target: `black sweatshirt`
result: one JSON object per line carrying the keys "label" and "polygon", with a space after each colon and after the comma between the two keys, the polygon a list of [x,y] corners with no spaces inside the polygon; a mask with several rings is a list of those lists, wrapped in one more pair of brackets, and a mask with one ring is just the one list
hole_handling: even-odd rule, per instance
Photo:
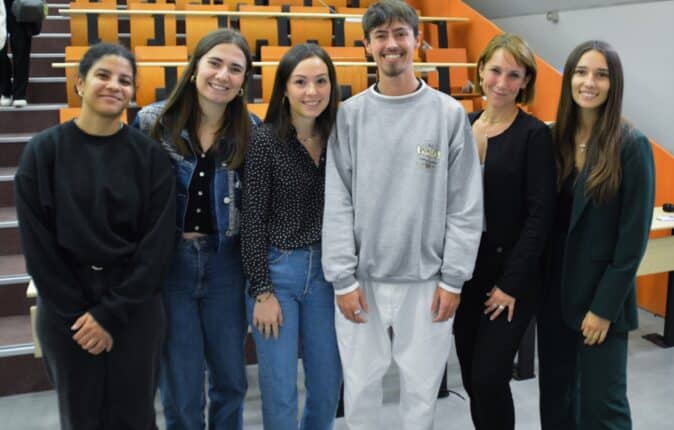
{"label": "black sweatshirt", "polygon": [[[144,302],[159,290],[170,261],[175,241],[175,181],[168,157],[160,146],[140,132],[125,125],[112,136],[94,136],[86,134],[71,121],[48,129],[33,137],[24,150],[15,179],[15,195],[22,243],[28,271],[33,278],[42,303],[65,318],[74,319],[88,311],[113,336],[127,321],[135,306]],[[104,287],[92,286],[92,274],[102,278]]]}

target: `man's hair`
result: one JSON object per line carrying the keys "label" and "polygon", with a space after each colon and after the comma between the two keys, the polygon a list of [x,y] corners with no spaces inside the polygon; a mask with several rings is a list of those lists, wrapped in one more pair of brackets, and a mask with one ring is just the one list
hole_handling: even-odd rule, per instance
{"label": "man's hair", "polygon": [[399,0],[381,0],[376,3],[371,4],[362,18],[362,24],[365,38],[370,42],[370,32],[377,27],[385,24],[389,24],[394,21],[399,21],[407,24],[412,28],[415,38],[419,32],[419,19],[414,9],[409,5],[403,1]]}

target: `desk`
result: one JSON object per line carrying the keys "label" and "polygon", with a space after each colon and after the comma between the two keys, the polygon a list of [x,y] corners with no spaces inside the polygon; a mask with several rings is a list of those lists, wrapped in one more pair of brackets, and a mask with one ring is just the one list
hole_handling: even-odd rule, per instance
{"label": "desk", "polygon": [[[672,272],[674,271],[674,236],[667,236],[665,237],[653,238],[649,239],[645,253],[642,261],[637,272],[637,276],[668,272],[668,283],[664,329],[663,335],[655,333],[644,335],[643,337],[664,348],[668,348],[674,346],[674,276]],[[674,213],[665,213],[660,206],[654,209],[653,220],[651,226],[651,231],[674,231]],[[672,220],[664,220],[657,219],[664,216],[673,216]]]}

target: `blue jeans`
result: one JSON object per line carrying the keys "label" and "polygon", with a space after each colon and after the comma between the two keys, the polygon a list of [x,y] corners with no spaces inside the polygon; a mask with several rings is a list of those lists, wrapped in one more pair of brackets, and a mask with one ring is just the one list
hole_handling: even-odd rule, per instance
{"label": "blue jeans", "polygon": [[176,249],[170,273],[164,286],[163,295],[167,319],[167,336],[163,351],[160,369],[160,389],[167,429],[196,430],[205,428],[204,411],[206,402],[204,390],[205,370],[208,370],[209,429],[226,430],[242,429],[243,403],[247,387],[245,368],[244,343],[247,327],[245,319],[244,279],[242,269],[238,239],[218,244],[217,236],[213,235],[190,240],[181,239]]}
{"label": "blue jeans", "polygon": [[[256,346],[259,370],[259,381],[261,390],[264,428],[270,430],[326,430],[333,428],[342,377],[334,323],[335,305],[333,287],[324,278],[321,266],[321,243],[298,249],[284,251],[270,246],[269,255],[269,269],[276,296],[282,309],[283,325],[280,329],[278,339],[266,339],[254,326],[252,331]],[[300,425],[298,425],[297,362],[300,345],[305,375],[306,401]],[[249,322],[252,318],[255,300],[247,296],[247,307]]]}

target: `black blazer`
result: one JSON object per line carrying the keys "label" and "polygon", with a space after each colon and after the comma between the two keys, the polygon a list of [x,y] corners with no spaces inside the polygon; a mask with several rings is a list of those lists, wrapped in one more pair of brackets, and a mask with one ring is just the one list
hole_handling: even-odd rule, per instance
{"label": "black blazer", "polygon": [[585,183],[587,172],[581,172],[575,185],[573,203],[564,255],[561,284],[562,292],[562,312],[566,324],[578,330],[588,310],[612,322],[611,329],[620,332],[634,329],[638,326],[635,283],[636,273],[646,248],[652,220],[655,187],[653,154],[649,140],[636,129],[626,129],[621,148],[621,183],[617,194],[605,204],[596,204],[585,196]]}
{"label": "black blazer", "polygon": [[[486,223],[486,230],[483,234],[474,275],[474,279],[489,279],[504,292],[518,299],[534,299],[539,288],[542,269],[542,256],[548,234],[553,223],[556,206],[556,173],[551,132],[543,122],[520,110],[511,126],[499,135],[489,139],[484,168],[484,207]],[[483,112],[468,115],[472,124]]]}

